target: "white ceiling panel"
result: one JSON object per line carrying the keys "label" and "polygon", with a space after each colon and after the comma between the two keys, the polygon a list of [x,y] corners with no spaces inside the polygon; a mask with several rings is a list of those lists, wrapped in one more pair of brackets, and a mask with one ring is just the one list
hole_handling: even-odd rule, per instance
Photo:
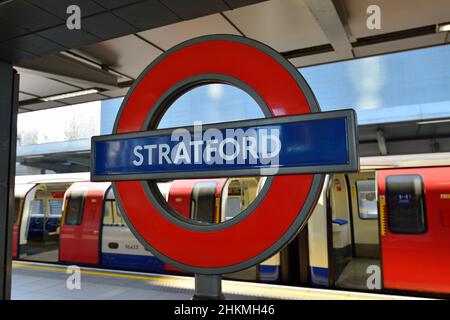
{"label": "white ceiling panel", "polygon": [[[23,108],[18,108],[20,109],[24,109],[27,111],[35,111],[40,110],[57,107],[63,106],[64,104],[60,102],[56,101],[51,101],[47,102],[40,102],[33,104],[23,106]],[[55,119],[53,120],[58,120],[56,119]]]}
{"label": "white ceiling panel", "polygon": [[25,113],[30,111],[22,108],[19,108],[18,111],[19,115],[21,113]]}
{"label": "white ceiling panel", "polygon": [[133,35],[129,35],[123,37],[101,42],[80,48],[80,51],[90,58],[100,61],[105,65],[128,76],[135,78],[141,73],[148,64],[154,60],[157,56],[161,54],[161,51],[143,40]]}
{"label": "white ceiling panel", "polygon": [[315,19],[305,4],[303,0],[272,0],[230,11],[223,12],[246,36],[253,38],[267,44],[277,50],[282,52],[321,45],[330,43]]}
{"label": "white ceiling panel", "polygon": [[290,59],[289,60],[294,66],[299,67],[314,65],[326,63],[343,60],[349,59],[353,58],[352,52],[345,51],[338,52],[334,51],[332,52],[328,52],[314,55],[310,55],[296,58]]}
{"label": "white ceiling panel", "polygon": [[23,101],[30,100],[35,98],[35,96],[34,96],[20,92],[19,93],[19,101]]}
{"label": "white ceiling panel", "polygon": [[[353,36],[357,38],[392,32],[440,23],[442,23],[450,21],[450,0],[434,0],[430,1],[420,0],[350,0],[344,0],[344,4],[348,15],[347,21]],[[366,12],[369,5],[379,5],[381,13],[381,30],[369,30],[366,23],[369,16]]]}
{"label": "white ceiling panel", "polygon": [[354,48],[353,51],[356,57],[362,57],[371,55],[375,55],[406,50],[413,49],[420,47],[424,47],[436,45],[445,43],[446,33],[438,33],[437,34],[433,34],[410,38],[394,41],[360,47]]}
{"label": "white ceiling panel", "polygon": [[69,92],[78,91],[79,88],[72,86],[53,80],[44,77],[31,74],[27,73],[20,73],[20,81],[19,83],[20,91],[26,92],[34,95],[42,97],[54,95]]}
{"label": "white ceiling panel", "polygon": [[111,98],[121,97],[126,95],[129,89],[130,88],[122,88],[118,89],[112,90],[102,92],[102,94],[107,96]]}
{"label": "white ceiling panel", "polygon": [[182,42],[195,37],[211,34],[239,34],[237,30],[224,18],[219,14],[202,17],[197,19],[189,20],[158,28],[140,32],[139,35],[162,48],[162,49],[167,50],[176,45]]}

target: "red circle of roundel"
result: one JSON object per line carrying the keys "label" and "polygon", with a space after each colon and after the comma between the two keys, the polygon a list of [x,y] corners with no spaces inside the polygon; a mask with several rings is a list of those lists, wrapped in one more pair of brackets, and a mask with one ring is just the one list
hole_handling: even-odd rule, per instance
{"label": "red circle of roundel", "polygon": [[[241,222],[220,230],[204,232],[182,228],[168,220],[156,209],[148,198],[141,181],[115,181],[116,192],[129,221],[144,241],[161,255],[186,266],[201,268],[223,268],[241,264],[260,255],[279,240],[287,231],[299,214],[309,194],[313,181],[313,175],[275,176],[269,191],[256,209]],[[299,85],[289,72],[274,58],[255,47],[236,41],[214,39],[182,47],[172,52],[150,68],[124,102],[120,116],[116,123],[115,133],[122,133],[146,130],[145,125],[146,117],[161,96],[178,83],[193,76],[205,74],[222,74],[236,78],[253,88],[265,102],[274,117],[310,113],[311,109]]]}

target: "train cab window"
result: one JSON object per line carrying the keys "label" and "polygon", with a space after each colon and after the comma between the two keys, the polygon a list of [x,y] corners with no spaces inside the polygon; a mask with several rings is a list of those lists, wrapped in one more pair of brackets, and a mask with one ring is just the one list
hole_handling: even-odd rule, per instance
{"label": "train cab window", "polygon": [[424,189],[422,177],[418,175],[395,175],[386,177],[386,192],[387,198],[388,224],[389,228],[392,233],[409,234],[418,234],[426,232],[427,226],[426,226]]}
{"label": "train cab window", "polygon": [[378,215],[377,203],[376,196],[376,189],[375,180],[360,180],[356,182],[357,195],[358,205],[358,209],[359,217],[364,220],[369,219],[377,219]]}
{"label": "train cab window", "polygon": [[73,191],[70,195],[68,200],[66,217],[65,220],[65,224],[68,225],[80,225],[82,221],[84,205],[85,193],[85,191]]}

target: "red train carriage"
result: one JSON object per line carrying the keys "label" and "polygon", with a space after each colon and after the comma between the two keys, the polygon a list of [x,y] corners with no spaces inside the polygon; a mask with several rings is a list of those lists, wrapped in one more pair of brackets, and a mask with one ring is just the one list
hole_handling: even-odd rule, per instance
{"label": "red train carriage", "polygon": [[380,229],[382,254],[381,258],[383,274],[383,284],[385,288],[418,291],[449,292],[450,284],[450,167],[443,167],[439,168],[422,168],[391,170],[380,170],[377,175],[381,225]]}
{"label": "red train carriage", "polygon": [[379,290],[392,290],[424,292],[450,295],[450,154],[433,154],[361,158],[361,172],[348,174],[337,174],[328,176],[318,203],[308,223],[309,268],[312,284],[316,286],[368,291]]}
{"label": "red train carriage", "polygon": [[16,201],[16,211],[13,232],[13,257],[28,260],[50,262],[58,262],[59,238],[64,194],[71,184],[77,181],[89,181],[89,174],[85,173],[77,173],[75,174],[41,175],[31,176],[22,176],[16,177],[15,197]]}
{"label": "red train carriage", "polygon": [[[117,205],[110,183],[76,182],[66,192],[60,234],[59,258],[61,262],[73,264],[95,265],[110,268],[157,272],[165,271],[170,272],[182,272],[166,264],[155,257],[140,244],[126,224]],[[210,223],[217,223],[233,217],[247,207],[256,196],[260,179],[253,178],[243,179],[209,179],[179,180],[157,184],[162,196],[174,210],[174,214],[178,214],[185,218]],[[274,258],[258,266],[228,276],[235,279],[273,281],[278,281],[280,273],[279,259]]]}

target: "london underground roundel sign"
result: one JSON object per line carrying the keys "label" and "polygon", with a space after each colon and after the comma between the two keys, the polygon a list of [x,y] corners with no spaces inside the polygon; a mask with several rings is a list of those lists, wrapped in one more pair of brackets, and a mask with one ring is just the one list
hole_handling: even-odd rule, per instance
{"label": "london underground roundel sign", "polygon": [[[176,267],[198,274],[220,274],[238,271],[267,259],[288,243],[305,224],[315,205],[323,184],[324,173],[357,171],[359,166],[356,147],[356,127],[354,110],[321,113],[313,93],[297,70],[277,52],[263,44],[246,38],[229,35],[217,35],[196,38],[178,45],[164,53],[144,70],[124,99],[117,117],[112,135],[92,137],[91,181],[112,181],[117,201],[132,231],[145,247],[162,260]],[[234,218],[219,224],[203,224],[178,217],[157,192],[156,179],[210,178],[212,177],[268,176],[266,183],[254,202],[244,211]],[[247,92],[261,107],[266,117],[262,119],[169,129],[155,129],[163,113],[177,97],[196,86],[209,83],[223,83],[233,85]]]}

